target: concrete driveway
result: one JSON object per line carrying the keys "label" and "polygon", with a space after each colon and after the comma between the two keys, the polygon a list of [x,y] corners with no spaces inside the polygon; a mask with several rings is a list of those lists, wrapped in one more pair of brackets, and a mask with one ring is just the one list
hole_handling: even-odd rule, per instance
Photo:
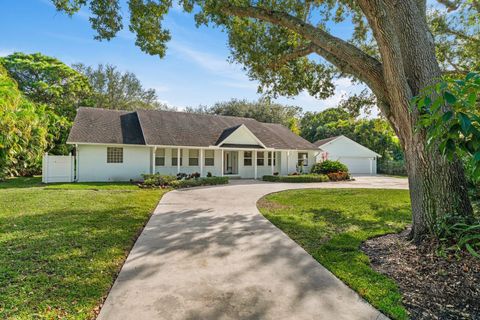
{"label": "concrete driveway", "polygon": [[98,319],[334,319],[381,319],[385,317],[334,276],[287,236],[262,216],[256,208],[256,201],[266,194],[287,189],[310,188],[386,188],[407,189],[407,180],[378,176],[359,177],[353,182],[306,184],[290,184],[235,180],[230,185],[172,191],[164,196],[129,255],[105,302]]}

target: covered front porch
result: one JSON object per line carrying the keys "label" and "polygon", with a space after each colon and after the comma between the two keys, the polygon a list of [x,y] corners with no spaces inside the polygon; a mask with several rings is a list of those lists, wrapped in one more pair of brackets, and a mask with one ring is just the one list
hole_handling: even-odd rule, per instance
{"label": "covered front porch", "polygon": [[316,151],[286,150],[278,150],[246,145],[224,145],[221,147],[211,147],[205,148],[189,147],[156,146],[151,148],[151,173],[156,173],[174,175],[181,173],[185,173],[189,174],[197,172],[202,176],[212,175],[215,176],[228,176],[234,178],[251,178],[255,179],[260,178],[264,175],[271,175],[276,173],[284,175],[300,170],[307,172],[315,160]]}

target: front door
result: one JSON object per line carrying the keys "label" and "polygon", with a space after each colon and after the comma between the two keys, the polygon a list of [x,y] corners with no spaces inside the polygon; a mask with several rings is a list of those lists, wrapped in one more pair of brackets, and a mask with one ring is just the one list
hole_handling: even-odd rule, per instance
{"label": "front door", "polygon": [[225,151],[224,156],[224,174],[228,174],[233,175],[238,174],[238,152],[236,151]]}

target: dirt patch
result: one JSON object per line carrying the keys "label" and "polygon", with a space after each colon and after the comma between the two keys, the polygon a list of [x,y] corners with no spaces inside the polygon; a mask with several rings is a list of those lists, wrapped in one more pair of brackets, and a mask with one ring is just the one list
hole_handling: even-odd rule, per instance
{"label": "dirt patch", "polygon": [[284,205],[274,201],[270,201],[264,198],[260,198],[262,199],[258,200],[257,205],[258,208],[263,208],[269,210],[284,209],[288,209],[292,207],[288,205]]}
{"label": "dirt patch", "polygon": [[403,302],[410,315],[411,319],[440,319],[444,320],[459,319],[480,319],[480,260],[467,254],[456,256],[441,257],[437,254],[432,244],[424,244],[417,246],[406,240],[409,229],[401,233],[388,235],[368,240],[362,245],[362,249],[370,258],[371,264],[375,270],[390,277],[396,281],[403,296]]}

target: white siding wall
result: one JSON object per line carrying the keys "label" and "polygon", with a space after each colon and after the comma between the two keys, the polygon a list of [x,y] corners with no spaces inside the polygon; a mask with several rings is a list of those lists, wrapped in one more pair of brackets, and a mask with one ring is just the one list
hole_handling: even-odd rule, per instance
{"label": "white siding wall", "polygon": [[[123,146],[123,163],[107,163],[107,145],[79,145],[77,152],[77,166],[78,181],[82,182],[99,181],[128,181],[131,179],[140,179],[142,174],[150,172],[150,148],[142,146]],[[120,147],[117,145],[111,145],[114,147]]]}
{"label": "white siding wall", "polygon": [[[107,145],[79,145],[77,158],[79,174],[78,181],[126,181],[140,179],[142,174],[150,173],[152,162],[152,156],[153,148],[140,146],[123,146],[123,163],[107,163]],[[276,163],[274,167],[274,172],[279,172],[282,176],[296,171],[296,166],[298,158],[298,151],[290,151],[287,161],[287,151],[276,151]],[[177,175],[177,166],[172,166],[172,155],[177,152],[175,148],[165,148],[165,166],[155,166],[155,173]],[[244,166],[244,150],[238,150],[238,176],[245,178],[254,178],[254,157],[252,157],[252,166]],[[203,166],[203,174],[205,177],[209,171],[215,176],[221,176],[222,168],[222,150],[214,150],[215,162],[215,166]],[[182,154],[183,162],[180,168],[180,172],[189,174],[195,172],[200,172],[200,166],[188,166],[189,154],[188,149],[183,149]],[[272,174],[272,170],[270,165],[268,165],[268,153],[264,150],[264,166],[257,166],[257,178]],[[304,172],[309,172],[311,166],[314,162],[314,156],[316,152],[308,151],[309,166],[304,167]]]}

